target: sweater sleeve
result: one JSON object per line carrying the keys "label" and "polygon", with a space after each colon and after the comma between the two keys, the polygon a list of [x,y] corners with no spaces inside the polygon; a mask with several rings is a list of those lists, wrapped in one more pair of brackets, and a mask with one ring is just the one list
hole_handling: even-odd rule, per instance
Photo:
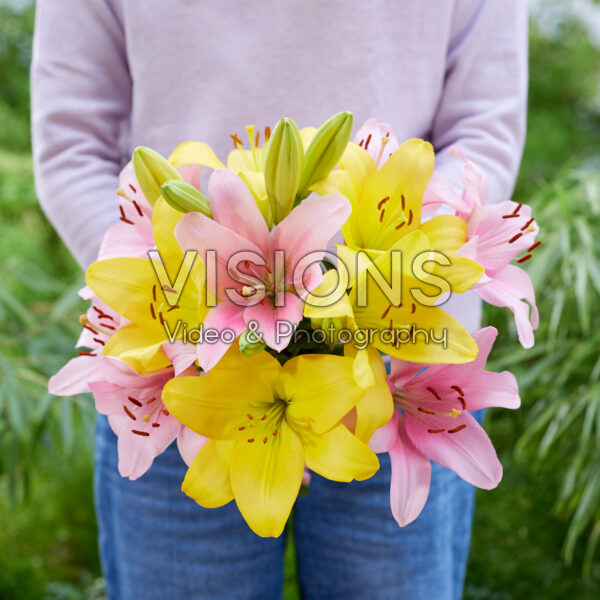
{"label": "sweater sleeve", "polygon": [[446,64],[445,82],[432,130],[432,141],[437,153],[436,166],[458,189],[462,187],[460,183],[461,161],[449,154],[449,147],[459,145],[469,157],[484,170],[489,180],[489,202],[498,202],[509,199],[512,193],[522,154],[526,125],[528,69],[528,26],[527,3],[522,0],[456,0]]}
{"label": "sweater sleeve", "polygon": [[123,26],[111,0],[37,0],[37,7],[31,75],[33,150],[37,192],[42,208],[80,265],[85,268],[94,260],[105,231],[118,218],[116,192],[119,170],[123,161],[123,134],[127,129],[131,108],[132,85],[127,62]]}

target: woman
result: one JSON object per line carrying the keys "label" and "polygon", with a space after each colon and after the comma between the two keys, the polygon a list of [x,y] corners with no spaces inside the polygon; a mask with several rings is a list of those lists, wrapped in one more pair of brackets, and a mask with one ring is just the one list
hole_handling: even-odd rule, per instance
{"label": "woman", "polygon": [[[237,133],[245,124],[272,125],[282,114],[292,116],[300,126],[319,123],[338,110],[353,110],[357,124],[372,115],[391,123],[399,140],[415,136],[429,139],[437,150],[436,165],[452,182],[459,183],[461,164],[447,153],[457,143],[489,176],[491,201],[509,199],[521,155],[525,126],[527,75],[527,3],[517,0],[405,0],[401,2],[344,0],[280,2],[205,2],[190,0],[38,0],[32,78],[34,151],[38,192],[44,210],[82,267],[94,260],[104,232],[118,217],[116,190],[118,173],[136,145],[148,145],[167,155],[177,143],[190,139],[206,140],[223,158],[232,145],[223,132]],[[119,478],[116,466],[116,439],[102,417],[97,427],[96,494],[102,563],[110,599],[273,599],[281,596],[284,539],[259,539],[247,527],[234,505],[207,511],[179,492],[186,468],[174,447],[167,450],[138,482]],[[435,465],[429,501],[419,519],[401,530],[389,512],[389,463],[382,457],[382,468],[373,478],[362,483],[338,484],[313,476],[309,494],[297,500],[294,525],[300,584],[305,599],[453,599],[461,597],[472,521],[473,489],[451,472]],[[471,332],[479,327],[480,309],[477,298],[465,294],[454,313]]]}

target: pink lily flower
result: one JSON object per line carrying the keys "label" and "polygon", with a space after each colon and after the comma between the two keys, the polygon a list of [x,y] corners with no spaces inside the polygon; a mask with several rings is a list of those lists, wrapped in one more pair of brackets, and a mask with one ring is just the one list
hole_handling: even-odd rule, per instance
{"label": "pink lily flower", "polygon": [[[131,160],[122,170],[119,176],[119,187],[117,193],[119,197],[119,222],[109,228],[106,233],[99,252],[98,260],[123,257],[135,257],[148,258],[148,251],[156,247],[152,228],[153,208],[144,195],[135,175]],[[194,165],[188,165],[177,169],[184,180],[199,189],[200,183],[199,175],[201,167]]]}
{"label": "pink lily flower", "polygon": [[[542,243],[535,240],[539,230],[531,213],[531,207],[511,201],[487,205],[488,187],[486,176],[473,162],[469,161],[459,148],[453,147],[451,151],[464,160],[462,197],[457,195],[448,181],[441,173],[434,174],[425,193],[424,203],[430,210],[437,210],[443,203],[455,209],[455,214],[467,222],[467,242],[455,255],[473,259],[485,268],[485,274],[473,288],[484,301],[496,306],[507,307],[513,312],[520,342],[526,349],[534,345],[534,330],[539,326],[539,316],[533,286],[527,273],[518,266],[509,264],[516,259],[519,265],[530,259],[533,251]],[[516,257],[525,251],[521,258]]]}
{"label": "pink lily flower", "polygon": [[[119,471],[122,476],[136,479],[148,469],[156,457],[176,438],[180,454],[189,466],[206,440],[180,423],[166,412],[160,400],[162,389],[168,380],[175,375],[172,367],[147,377],[139,375],[125,363],[114,357],[102,357],[102,349],[107,340],[121,327],[129,323],[94,295],[86,286],[79,293],[81,297],[93,303],[81,320],[83,329],[75,347],[88,349],[69,361],[57,374],[50,378],[48,388],[50,393],[59,396],[68,396],[90,392],[94,394],[98,413],[107,415],[112,429],[118,437]],[[151,405],[142,403],[154,397],[158,400]],[[144,417],[151,414],[156,416],[151,420],[145,421]],[[196,374],[195,368],[191,368],[185,375]],[[131,420],[139,422],[137,427],[131,427]]]}
{"label": "pink lily flower", "polygon": [[221,301],[209,310],[203,325],[203,331],[215,330],[220,333],[231,329],[235,335],[219,335],[217,340],[200,340],[196,346],[198,362],[204,370],[209,370],[219,361],[233,341],[247,328],[254,328],[268,346],[280,352],[287,346],[296,326],[302,318],[304,297],[322,282],[322,274],[319,262],[323,257],[328,240],[339,230],[351,213],[350,203],[342,195],[312,196],[291,211],[292,212],[270,232],[249,190],[238,176],[228,170],[215,170],[209,181],[208,190],[213,216],[212,220],[199,213],[190,213],[183,217],[176,227],[175,237],[183,251],[196,250],[204,261],[207,251],[215,251],[216,281],[207,276],[209,290]]}
{"label": "pink lily flower", "polygon": [[495,373],[483,370],[497,333],[496,328],[488,327],[473,334],[480,350],[475,361],[459,365],[426,365],[405,362],[392,358],[391,372],[388,381],[396,405],[400,410],[388,424],[375,433],[369,446],[377,452],[389,451],[392,467],[391,502],[393,515],[401,526],[413,521],[422,510],[428,495],[431,472],[430,460],[455,471],[464,480],[480,488],[489,489],[496,487],[502,476],[502,468],[490,439],[470,412],[493,406],[516,409],[521,406],[516,379],[510,372]]}
{"label": "pink lily flower", "polygon": [[[97,411],[101,414],[107,415],[111,428],[118,437],[119,473],[133,481],[143,475],[152,465],[154,458],[159,456],[176,438],[180,453],[188,466],[208,439],[188,429],[167,411],[162,401],[162,391],[166,383],[174,377],[174,369],[170,367],[142,376],[123,361],[112,357],[105,357],[99,361],[99,369],[103,376],[103,380],[90,382],[89,386],[93,394]],[[197,370],[191,366],[183,375],[197,375]]]}
{"label": "pink lily flower", "polygon": [[[393,133],[392,128],[387,124],[378,121],[372,117],[365,121],[354,137],[353,141],[366,150],[374,161],[377,167],[381,166],[393,152],[399,148],[398,142]],[[385,157],[383,156],[385,151]]]}
{"label": "pink lily flower", "polygon": [[98,368],[100,359],[102,355],[102,349],[106,342],[118,329],[127,324],[126,320],[98,298],[94,296],[90,288],[86,286],[79,291],[80,298],[91,301],[91,306],[80,320],[83,328],[75,347],[90,349],[85,351],[81,351],[78,356],[72,359],[56,374],[49,379],[48,389],[51,394],[59,396],[68,396],[90,392],[89,382],[103,379]]}

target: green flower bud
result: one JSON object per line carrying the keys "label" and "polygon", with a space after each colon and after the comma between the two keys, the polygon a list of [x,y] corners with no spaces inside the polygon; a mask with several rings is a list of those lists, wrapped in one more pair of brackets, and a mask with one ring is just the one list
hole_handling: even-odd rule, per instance
{"label": "green flower bud", "polygon": [[161,193],[160,187],[166,182],[170,180],[180,180],[181,177],[175,168],[163,157],[155,151],[147,147],[141,146],[135,149],[132,159],[134,171],[139,184],[148,202],[153,206]]}
{"label": "green flower bud", "polygon": [[289,118],[283,118],[277,123],[270,137],[265,160],[264,176],[267,194],[272,211],[273,221],[277,223],[284,219],[291,210],[297,193],[302,170],[303,154],[303,147],[299,131],[294,121]]}
{"label": "green flower bud", "polygon": [[243,332],[239,338],[239,346],[241,351],[244,356],[250,357],[260,353],[266,348],[266,345],[258,334],[248,329]]}
{"label": "green flower bud", "polygon": [[161,186],[160,190],[161,194],[167,203],[175,209],[183,213],[194,212],[199,212],[212,219],[212,213],[210,204],[208,199],[192,185],[182,180],[170,180]]}
{"label": "green flower bud", "polygon": [[303,168],[296,202],[300,201],[310,194],[309,188],[312,184],[326,177],[339,161],[350,139],[353,125],[353,116],[351,112],[345,111],[333,116],[321,125],[310,142],[305,154]]}

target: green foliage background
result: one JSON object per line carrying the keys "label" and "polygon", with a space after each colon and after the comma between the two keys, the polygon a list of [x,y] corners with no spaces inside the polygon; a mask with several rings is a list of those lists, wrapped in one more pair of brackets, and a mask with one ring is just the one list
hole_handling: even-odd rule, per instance
{"label": "green foliage background", "polygon": [[[533,204],[544,242],[528,269],[535,281],[542,321],[534,350],[524,352],[517,343],[511,316],[499,309],[488,310],[487,319],[502,331],[493,357],[495,369],[510,368],[518,375],[524,404],[522,411],[488,411],[487,427],[505,466],[505,478],[497,491],[480,492],[465,597],[474,600],[597,598],[600,593],[600,563],[594,549],[600,535],[600,190],[600,112],[599,107],[600,55],[578,23],[567,21],[548,37],[532,25],[529,132],[515,199]],[[46,392],[47,380],[73,352],[82,307],[75,293],[82,282],[81,274],[38,207],[33,186],[29,138],[28,85],[33,9],[15,10],[0,2],[0,333],[0,599],[102,599],[103,585],[98,562],[92,492],[93,429],[94,409],[88,398],[52,399]],[[295,580],[293,547],[288,546],[285,599],[299,598]]]}

